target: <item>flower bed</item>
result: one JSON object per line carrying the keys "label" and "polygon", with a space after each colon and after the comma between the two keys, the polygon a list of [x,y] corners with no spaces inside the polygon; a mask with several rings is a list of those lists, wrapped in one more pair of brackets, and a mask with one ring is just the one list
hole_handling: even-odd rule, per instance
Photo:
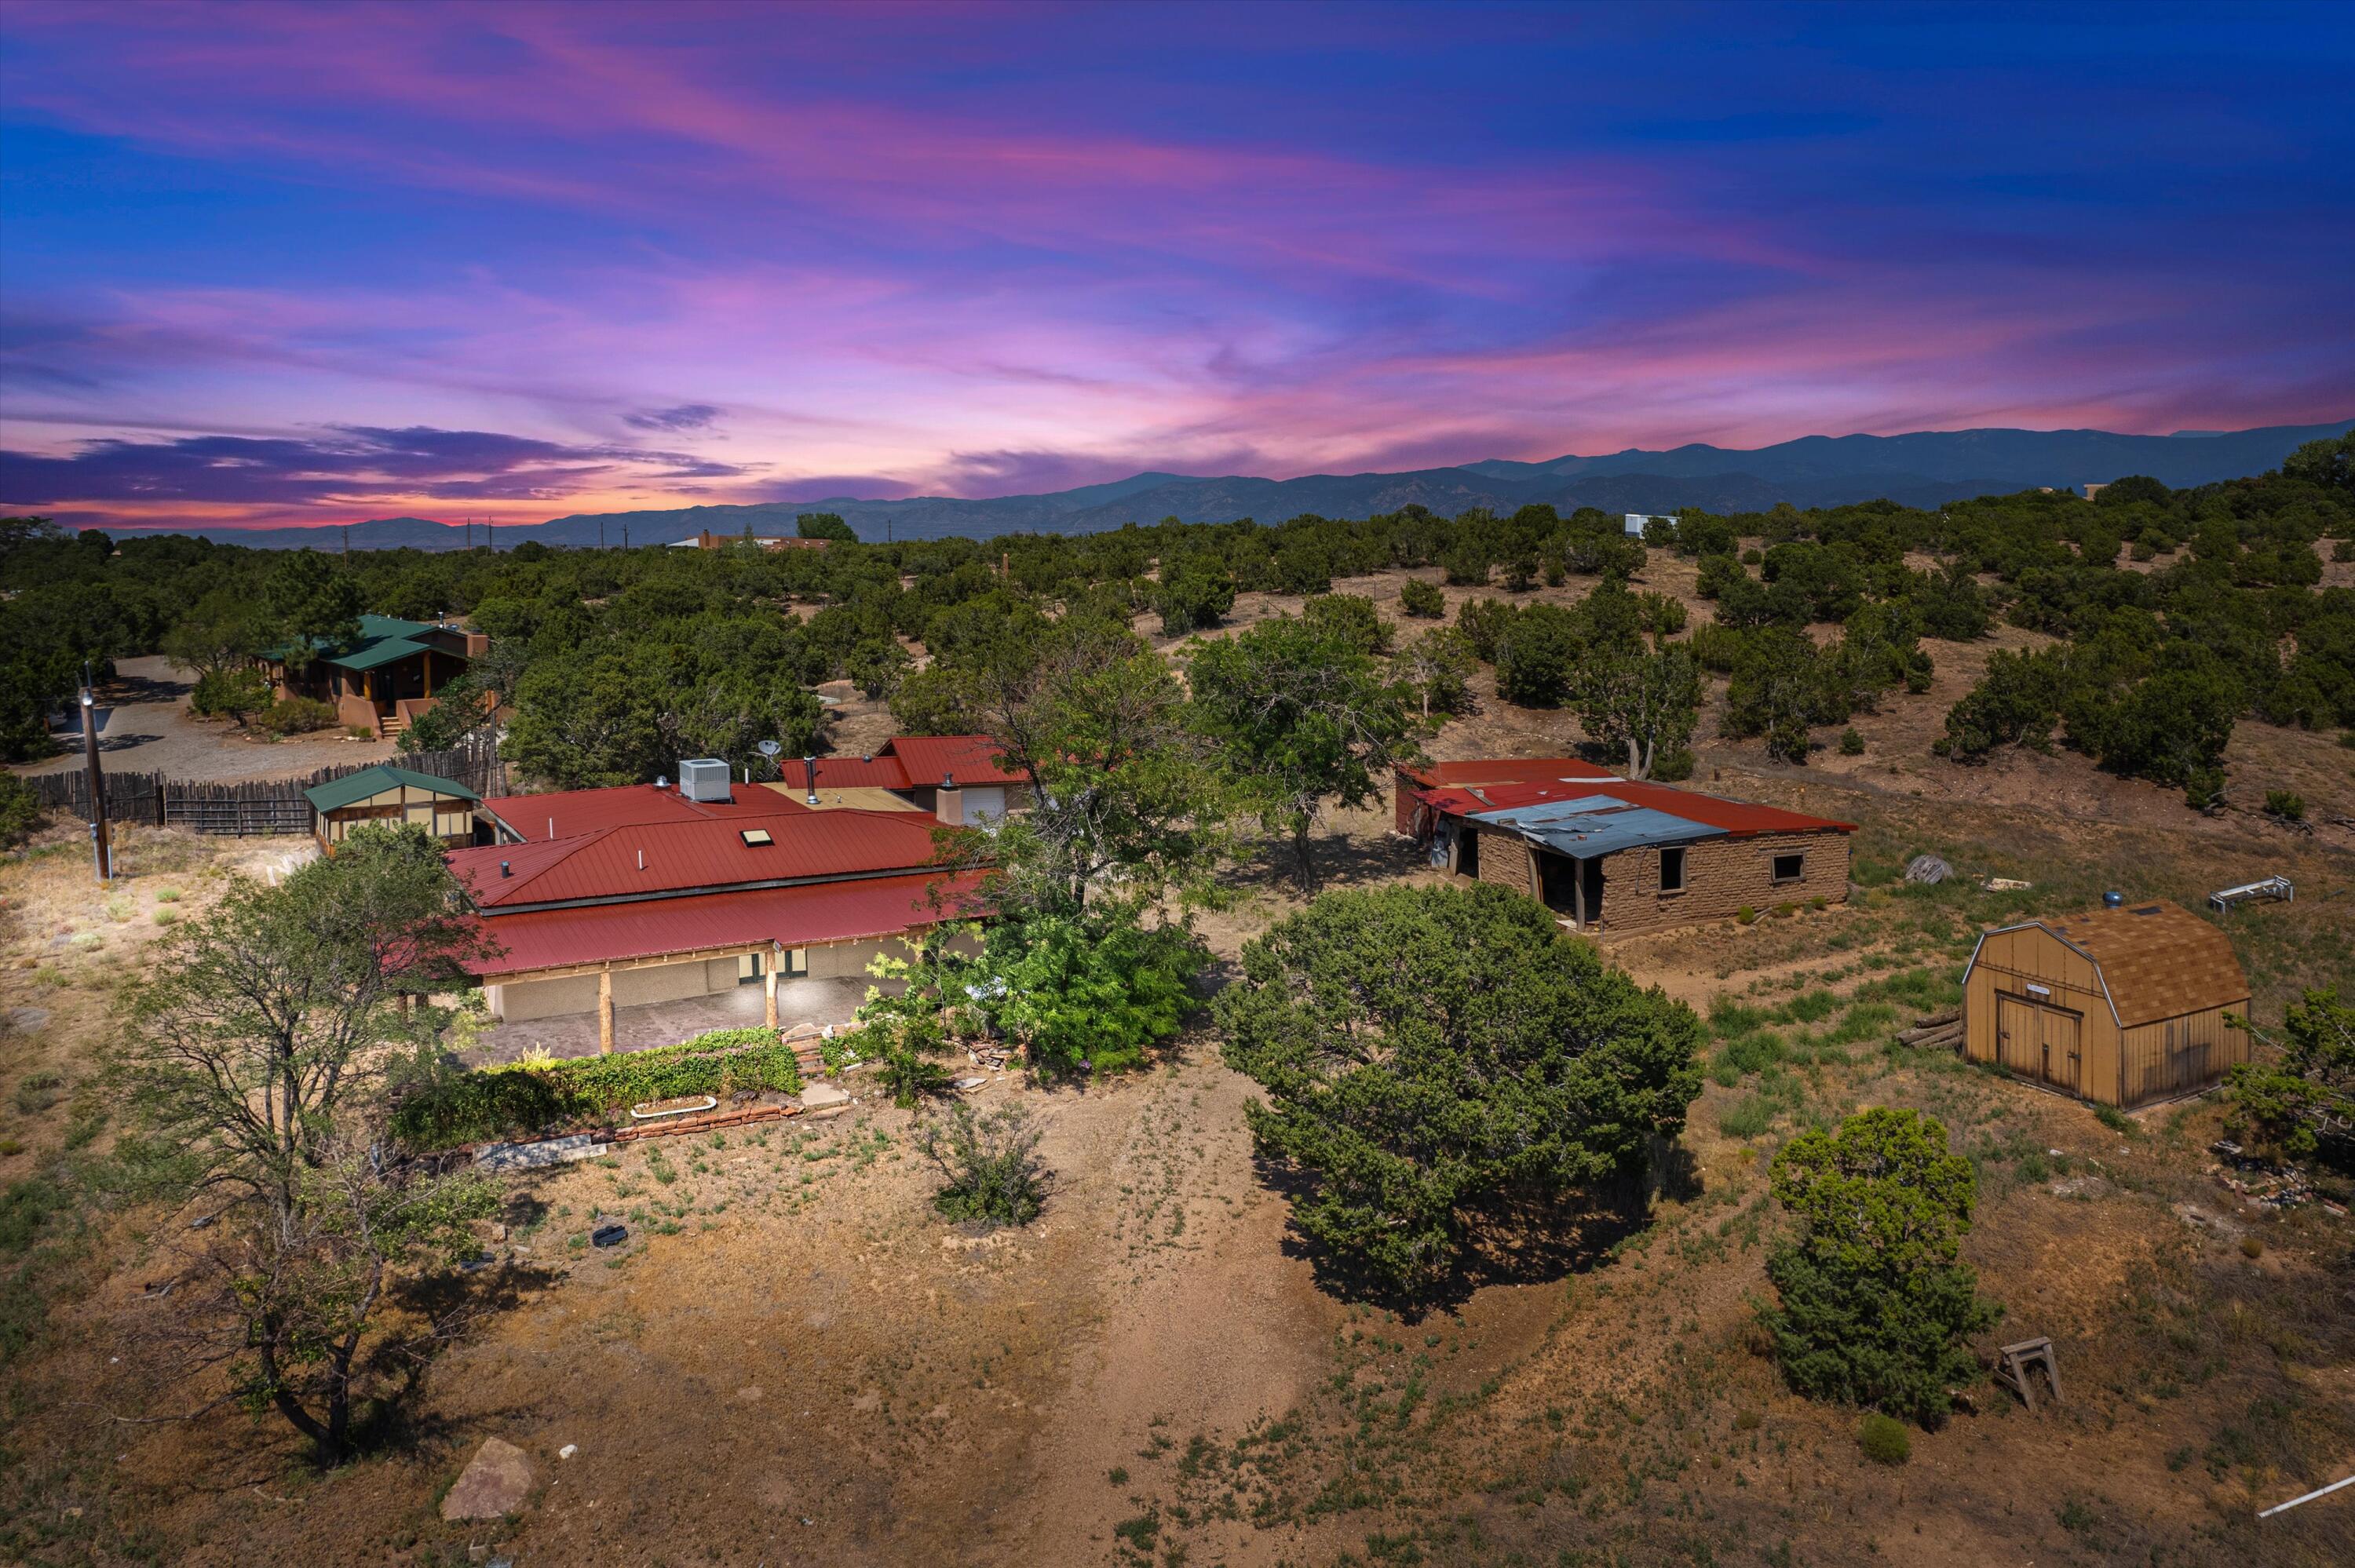
{"label": "flower bed", "polygon": [[551,1131],[601,1125],[623,1115],[633,1104],[691,1096],[720,1097],[747,1090],[799,1093],[803,1081],[794,1051],[766,1027],[714,1031],[677,1045],[611,1055],[527,1063],[470,1072],[419,1091],[405,1098],[394,1114],[394,1130],[404,1143],[420,1151],[443,1150],[492,1139],[529,1137]]}

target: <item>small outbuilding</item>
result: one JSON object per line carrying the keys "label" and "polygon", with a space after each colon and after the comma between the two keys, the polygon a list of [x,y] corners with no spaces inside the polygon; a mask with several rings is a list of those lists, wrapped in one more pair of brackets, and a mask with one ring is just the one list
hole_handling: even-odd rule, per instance
{"label": "small outbuilding", "polygon": [[1965,975],[1965,1054],[1970,1060],[1997,1064],[2019,1077],[2094,1102],[2128,1108],[2199,1091],[2217,1082],[2231,1065],[2249,1060],[2249,1035],[2226,1022],[2227,1012],[2245,1015],[2251,990],[2224,932],[2176,904],[2158,900],[2009,925],[1982,934]]}
{"label": "small outbuilding", "polygon": [[413,823],[447,846],[459,847],[494,840],[496,829],[488,817],[479,814],[481,798],[473,790],[450,779],[378,764],[307,789],[303,792],[312,808],[314,834],[323,853],[332,855],[352,828],[368,822]]}

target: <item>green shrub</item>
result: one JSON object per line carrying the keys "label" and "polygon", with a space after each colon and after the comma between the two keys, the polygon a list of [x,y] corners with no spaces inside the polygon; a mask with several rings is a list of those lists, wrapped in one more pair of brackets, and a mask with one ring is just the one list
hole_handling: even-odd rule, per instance
{"label": "green shrub", "polygon": [[2253,1234],[2245,1236],[2240,1244],[2241,1249],[2244,1255],[2253,1260],[2260,1258],[2264,1251],[2264,1244],[2261,1238]]}
{"label": "green shrub", "polygon": [[1873,1462],[1892,1467],[1905,1464],[1910,1457],[1910,1436],[1902,1423],[1885,1414],[1876,1413],[1867,1416],[1859,1427],[1858,1443],[1864,1456]]}
{"label": "green shrub", "polygon": [[25,842],[42,823],[44,813],[41,799],[31,785],[15,774],[0,773],[0,846],[13,847]]}
{"label": "green shrub", "polygon": [[303,697],[290,697],[275,702],[258,715],[253,721],[253,727],[273,737],[314,732],[332,726],[338,721],[338,712],[332,704]]}
{"label": "green shrub", "polygon": [[1754,922],[1757,917],[1757,912],[1752,906],[1744,905],[1738,908],[1734,916],[1740,924],[1746,926]]}
{"label": "green shrub", "polygon": [[2268,814],[2286,821],[2301,821],[2305,817],[2306,804],[2301,796],[2287,790],[2274,789],[2267,792],[2265,799],[2265,810]]}
{"label": "green shrub", "polygon": [[1762,1095],[1751,1094],[1719,1110],[1718,1117],[1720,1130],[1723,1136],[1734,1139],[1748,1139],[1763,1135],[1773,1123],[1775,1108],[1773,1102]]}
{"label": "green shrub", "polygon": [[271,703],[271,686],[259,670],[245,668],[216,671],[200,675],[190,694],[190,710],[197,717],[228,717],[241,723],[248,715],[267,708]]}
{"label": "green shrub", "polygon": [[1866,748],[1863,737],[1855,728],[1849,727],[1841,734],[1838,748],[1843,756],[1859,756],[1863,754]]}
{"label": "green shrub", "polygon": [[1419,619],[1440,619],[1444,613],[1444,596],[1437,586],[1422,579],[1411,578],[1401,586],[1401,604],[1403,614]]}
{"label": "green shrub", "polygon": [[1035,1152],[1041,1135],[1019,1106],[1010,1106],[986,1116],[978,1115],[962,1100],[954,1106],[945,1123],[929,1123],[916,1133],[915,1146],[944,1179],[933,1200],[934,1208],[952,1220],[998,1225],[1022,1225],[1038,1216],[1043,1205],[1046,1174]]}
{"label": "green shrub", "polygon": [[393,1118],[394,1134],[415,1150],[433,1150],[503,1137],[530,1136],[561,1128],[602,1122],[639,1103],[696,1094],[719,1096],[750,1090],[798,1093],[803,1084],[794,1052],[769,1028],[718,1030],[677,1045],[610,1055],[517,1065],[466,1073],[413,1091],[400,1103]]}
{"label": "green shrub", "polygon": [[2139,1132],[2137,1125],[2117,1107],[2098,1103],[2094,1108],[2096,1118],[2104,1127],[2121,1134]]}

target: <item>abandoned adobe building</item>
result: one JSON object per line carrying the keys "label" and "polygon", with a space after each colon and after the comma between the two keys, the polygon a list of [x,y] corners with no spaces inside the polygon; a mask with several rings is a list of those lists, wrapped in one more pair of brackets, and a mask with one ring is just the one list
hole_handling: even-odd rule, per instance
{"label": "abandoned adobe building", "polygon": [[2172,902],[2155,900],[2001,927],[1982,934],[1966,972],[1964,1050],[1967,1059],[1998,1065],[2021,1078],[2089,1101],[2127,1108],[2197,1092],[2216,1083],[2232,1065],[2250,1059],[2250,1035],[2226,1023],[2228,1011],[2245,1016],[2252,991],[2223,931]]}
{"label": "abandoned adobe building", "polygon": [[1573,930],[1618,937],[1695,924],[1789,903],[1846,900],[1852,824],[1652,783],[1624,780],[1580,759],[1553,758],[1451,763],[1397,774],[1395,818],[1400,832],[1429,844],[1432,863],[1455,874],[1508,885],[1544,904]]}

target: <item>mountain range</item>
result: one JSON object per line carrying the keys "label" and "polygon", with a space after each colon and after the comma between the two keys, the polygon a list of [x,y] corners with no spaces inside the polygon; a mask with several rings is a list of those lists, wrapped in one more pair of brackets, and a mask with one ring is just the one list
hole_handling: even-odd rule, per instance
{"label": "mountain range", "polygon": [[[1918,507],[2038,486],[2072,489],[2145,473],[2179,489],[2275,469],[2296,446],[2355,429],[2355,419],[2329,424],[2152,436],[2083,430],[1971,429],[1881,436],[1808,437],[1749,450],[1697,444],[1529,462],[1498,460],[1408,471],[1311,475],[1287,480],[1146,471],[1123,480],[1052,493],[986,498],[923,497],[880,501],[847,496],[570,515],[496,529],[500,548],[535,538],[551,546],[651,545],[713,534],[791,534],[800,512],[835,512],[868,540],[986,537],[1014,532],[1092,533],[1172,516],[1189,523],[1255,518],[1271,524],[1305,513],[1358,518],[1417,503],[1447,515],[1478,505],[1507,513],[1531,503],[1660,514],[1689,505],[1718,513],[1760,511],[1785,502],[1803,508],[1885,499]],[[462,548],[469,535],[461,524],[402,516],[351,524],[353,548]],[[260,547],[334,546],[343,542],[335,526],[178,530]]]}

